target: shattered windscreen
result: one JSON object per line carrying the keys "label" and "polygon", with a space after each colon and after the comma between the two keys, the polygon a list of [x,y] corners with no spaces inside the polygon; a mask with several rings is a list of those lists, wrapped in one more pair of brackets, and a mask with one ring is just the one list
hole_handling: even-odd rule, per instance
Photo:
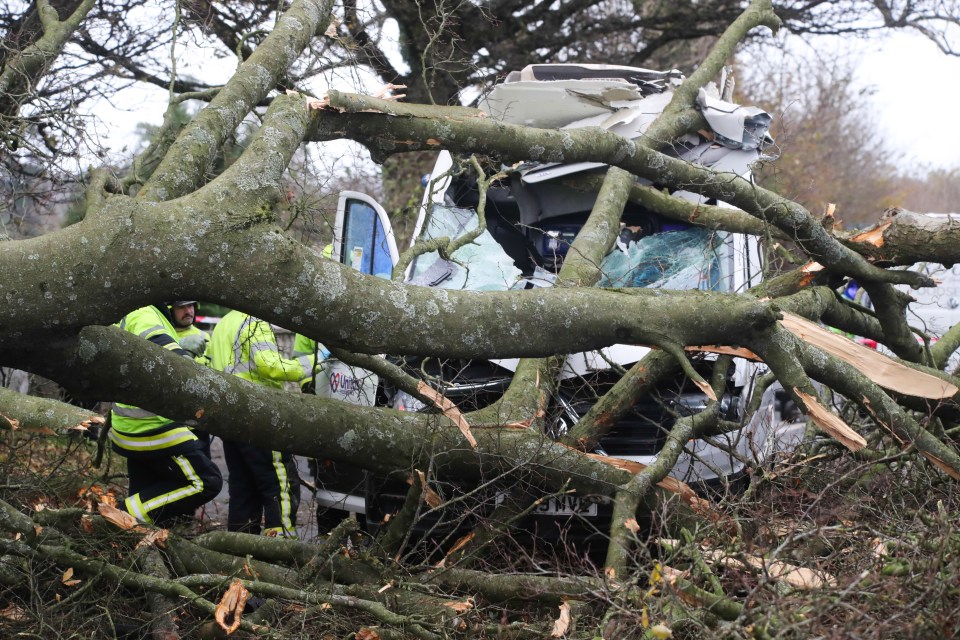
{"label": "shattered windscreen", "polygon": [[617,246],[606,256],[601,264],[602,277],[597,286],[617,288],[659,288],[679,290],[698,289],[718,290],[722,281],[720,250],[723,246],[723,237],[717,232],[701,228],[690,228],[679,230],[665,231]]}
{"label": "shattered windscreen", "polygon": [[[688,228],[661,232],[624,243],[620,241],[605,258],[601,265],[602,276],[597,286],[617,288],[660,288],[680,290],[699,289],[721,290],[728,279],[724,269],[725,233],[700,228]],[[541,277],[525,278],[510,256],[488,231],[484,231],[476,239],[457,250],[451,260],[444,259],[435,251],[419,256],[413,263],[410,281],[414,284],[454,289],[478,290],[504,290],[529,286],[549,286],[553,278],[544,278],[545,271],[538,269]],[[454,239],[477,228],[477,213],[471,209],[435,204],[420,239],[429,240],[444,237]]]}
{"label": "shattered windscreen", "polygon": [[[485,230],[476,239],[457,250],[453,255],[453,261],[442,258],[438,252],[431,252],[420,256],[414,261],[410,281],[415,284],[453,289],[484,290],[508,290],[523,274],[489,232]],[[478,215],[474,210],[435,204],[419,240],[430,240],[446,236],[452,240],[478,227]]]}

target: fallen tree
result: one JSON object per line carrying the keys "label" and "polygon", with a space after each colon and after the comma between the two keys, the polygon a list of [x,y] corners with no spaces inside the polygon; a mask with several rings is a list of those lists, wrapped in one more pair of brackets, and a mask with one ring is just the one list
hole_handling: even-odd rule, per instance
{"label": "fallen tree", "polygon": [[[30,566],[69,569],[91,583],[109,581],[149,595],[155,638],[177,634],[174,610],[186,606],[198,622],[211,617],[254,633],[270,631],[269,607],[249,619],[242,615],[245,592],[305,606],[310,618],[328,609],[358,613],[367,637],[530,636],[573,634],[571,619],[590,621],[574,633],[614,636],[625,611],[647,611],[654,588],[680,594],[662,616],[737,619],[759,636],[789,620],[773,618],[755,626],[705,566],[728,556],[684,546],[694,573],[669,574],[650,560],[637,518],[652,513],[674,538],[707,524],[718,539],[732,540],[743,524],[668,475],[689,440],[740,429],[721,416],[718,401],[675,421],[656,464],[647,467],[594,453],[596,443],[609,426],[659,380],[680,370],[713,400],[721,396],[728,355],[761,360],[809,420],[854,457],[922,457],[918,465],[950,483],[960,478],[956,434],[958,380],[942,370],[958,339],[953,331],[929,350],[908,325],[903,286],[928,287],[936,284],[920,272],[886,268],[928,259],[950,265],[960,259],[960,226],[948,222],[932,231],[904,212],[850,238],[833,230],[795,203],[733,174],[715,172],[666,154],[671,141],[706,126],[694,100],[752,28],[779,26],[768,2],[756,1],[735,21],[640,142],[595,129],[533,129],[494,121],[475,109],[405,104],[332,90],[322,102],[295,92],[273,95],[291,64],[331,22],[330,3],[297,0],[179,137],[160,136],[123,178],[98,169],[90,179],[83,222],[37,238],[0,243],[4,303],[0,308],[0,364],[47,377],[80,397],[134,404],[230,439],[351,464],[377,474],[410,476],[407,505],[360,554],[358,533],[349,521],[316,544],[211,533],[192,541],[137,526],[103,506],[98,510],[125,533],[82,509],[44,509],[28,514],[11,502],[0,503],[0,527],[7,532],[0,581],[12,589],[29,588]],[[601,185],[591,217],[575,242],[576,254],[557,274],[564,286],[526,291],[482,292],[439,290],[366,276],[295,241],[273,224],[285,171],[301,144],[334,139],[356,139],[378,159],[403,150],[445,149],[513,161],[593,161],[611,165]],[[314,338],[424,397],[416,382],[363,354],[473,359],[522,358],[512,383],[498,403],[468,414],[403,412],[269,390],[211,371],[108,325],[133,308],[172,299],[199,299],[237,308]],[[663,216],[788,239],[809,263],[744,293],[593,288],[600,264],[627,199],[643,197]],[[514,535],[520,518],[548,497],[571,492],[607,497],[614,505],[603,572],[554,578],[523,573],[492,580],[476,568],[501,537]],[[558,377],[559,356],[622,343],[650,346],[656,349],[625,373],[576,428],[557,442],[543,428]],[[443,567],[413,564],[401,553],[414,519],[433,504],[431,484],[440,481],[484,486],[495,481],[514,493],[453,548],[442,548]],[[56,402],[4,392],[0,396],[0,426],[68,439],[100,422],[98,415]],[[261,127],[238,161],[211,180],[206,177],[223,145],[249,113],[266,100]],[[736,205],[726,220],[723,209],[703,215],[662,194],[636,193],[636,177]],[[739,561],[738,569],[779,576],[806,575],[772,556]],[[833,290],[852,277],[870,293],[876,313],[843,301]],[[885,345],[897,358],[872,352],[816,327],[819,321]],[[828,407],[825,390],[844,398],[855,429]],[[510,603],[498,621],[475,609],[478,603]],[[705,364],[706,376],[695,367],[690,352],[726,354]]]}

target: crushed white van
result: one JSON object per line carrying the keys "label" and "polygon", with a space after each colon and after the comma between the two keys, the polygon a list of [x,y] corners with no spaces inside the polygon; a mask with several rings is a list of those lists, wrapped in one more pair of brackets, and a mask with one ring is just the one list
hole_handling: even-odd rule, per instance
{"label": "crushed white van", "polygon": [[[606,172],[606,164],[585,162],[569,164],[529,162],[511,169],[509,178],[493,184],[486,194],[486,229],[448,259],[434,252],[417,256],[406,273],[406,282],[422,286],[476,290],[504,290],[551,286],[571,244],[590,213],[597,194],[572,188],[564,181],[572,177]],[[681,79],[679,73],[602,65],[532,65],[492,89],[477,105],[492,118],[509,123],[552,128],[600,127],[632,139],[639,138],[661,112]],[[755,237],[711,230],[668,218],[629,202],[622,215],[620,237],[600,268],[604,275],[598,286],[743,291],[761,280],[761,254]],[[692,483],[720,483],[738,478],[748,463],[799,437],[802,424],[783,424],[775,387],[766,390],[761,408],[739,431],[707,440],[692,440],[672,474]],[[747,177],[768,142],[769,115],[759,109],[730,104],[702,90],[699,105],[712,131],[687,136],[676,143],[672,153],[683,159]],[[600,453],[646,463],[655,459],[675,419],[706,407],[706,396],[680,373],[639,403],[600,441]],[[616,370],[637,363],[650,349],[632,345],[615,345],[601,351],[567,355],[550,416],[549,433],[558,438],[587,412],[598,396],[621,376]],[[388,217],[380,205],[361,193],[345,192],[340,198],[333,258],[372,274],[387,276],[398,254]],[[473,172],[460,172],[451,153],[441,152],[430,178],[413,237],[415,241],[447,236],[453,238],[478,228],[478,190]],[[466,411],[494,402],[506,387],[518,361],[430,361],[424,365],[438,390]],[[721,404],[726,420],[739,421],[761,365],[736,359]],[[387,485],[366,481],[368,518],[379,520],[394,500]],[[542,515],[597,514],[596,502],[571,503],[547,502]],[[390,405],[405,410],[431,410],[402,391],[391,395]],[[699,194],[674,191],[672,195],[701,203]],[[702,358],[694,364],[708,372],[712,361]]]}

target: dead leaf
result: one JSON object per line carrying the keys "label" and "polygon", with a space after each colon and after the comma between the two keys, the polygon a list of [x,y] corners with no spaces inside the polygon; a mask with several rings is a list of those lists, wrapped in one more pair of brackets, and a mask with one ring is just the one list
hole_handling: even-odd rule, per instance
{"label": "dead leaf", "polygon": [[43,529],[43,527],[35,524],[33,527],[35,534],[35,536],[39,536]]}
{"label": "dead leaf", "polygon": [[559,638],[564,636],[569,628],[571,620],[570,607],[567,602],[564,602],[559,605],[560,613],[559,617],[555,620],[553,629],[550,635],[551,638]]}
{"label": "dead leaf", "polygon": [[605,576],[608,581],[612,581],[616,579],[616,570],[612,567],[607,566],[604,571]]}
{"label": "dead leaf", "polygon": [[878,538],[875,538],[870,542],[873,554],[876,558],[882,559],[889,556],[889,552],[888,551],[885,543]]}
{"label": "dead leaf", "polygon": [[915,370],[896,361],[881,352],[859,344],[842,335],[833,332],[804,318],[784,311],[781,323],[786,329],[801,339],[850,364],[881,387],[911,396],[932,399],[939,399],[951,397],[957,394],[960,388],[931,374]]}
{"label": "dead leaf", "polygon": [[657,624],[650,628],[650,634],[655,638],[659,640],[665,640],[673,636],[672,630],[668,627],[662,624]]}
{"label": "dead leaf", "polygon": [[241,616],[246,602],[250,594],[239,579],[234,579],[216,607],[214,618],[223,630],[229,635],[239,628],[241,621]]}
{"label": "dead leaf", "polygon": [[418,381],[418,391],[422,396],[431,400],[437,408],[441,409],[445,416],[452,420],[456,425],[472,447],[476,448],[478,444],[471,432],[468,423],[454,403],[447,398],[443,396],[423,381]]}
{"label": "dead leaf", "polygon": [[794,392],[803,403],[808,414],[821,429],[852,451],[857,451],[865,447],[867,443],[864,438],[857,433],[837,416],[824,407],[815,396],[803,392],[794,387]]}
{"label": "dead leaf", "polygon": [[354,636],[355,640],[380,640],[379,634],[373,629],[366,627],[362,627]]}
{"label": "dead leaf", "polygon": [[92,517],[88,515],[81,516],[80,527],[83,532],[87,534],[93,534],[95,530]]}
{"label": "dead leaf", "polygon": [[71,587],[81,583],[81,579],[73,579],[74,570],[71,566],[64,571],[61,581],[64,585]]}
{"label": "dead leaf", "polygon": [[195,418],[198,420],[202,418],[205,414],[205,410],[202,408],[195,413]]}
{"label": "dead leaf", "polygon": [[121,529],[126,530],[132,529],[138,525],[137,520],[130,514],[117,508],[103,502],[99,502],[97,506],[99,512],[107,521]]}

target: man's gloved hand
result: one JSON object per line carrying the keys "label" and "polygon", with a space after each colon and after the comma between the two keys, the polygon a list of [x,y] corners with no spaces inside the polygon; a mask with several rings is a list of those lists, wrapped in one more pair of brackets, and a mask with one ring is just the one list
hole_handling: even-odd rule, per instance
{"label": "man's gloved hand", "polygon": [[190,334],[180,338],[178,342],[182,348],[196,356],[202,356],[204,353],[206,348],[207,340],[205,336],[201,334]]}

